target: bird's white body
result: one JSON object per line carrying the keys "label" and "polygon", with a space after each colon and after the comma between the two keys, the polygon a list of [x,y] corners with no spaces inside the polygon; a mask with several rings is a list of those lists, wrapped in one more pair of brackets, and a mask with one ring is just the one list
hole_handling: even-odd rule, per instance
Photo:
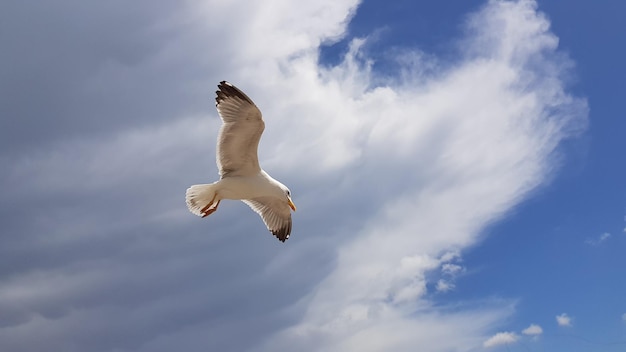
{"label": "bird's white body", "polygon": [[[197,186],[211,186],[206,188],[208,193],[209,189],[217,194],[216,200],[228,199],[231,200],[238,200],[251,199],[271,195],[278,197],[282,196],[284,193],[281,188],[282,184],[274,179],[262,170],[257,175],[244,177],[242,176],[234,176],[222,179],[211,184]],[[209,196],[213,197],[213,193]]]}
{"label": "bird's white body", "polygon": [[280,198],[284,193],[279,182],[270,177],[265,171],[261,170],[258,174],[252,177],[247,177],[235,176],[222,179],[216,182],[218,186],[218,196],[223,199],[239,200],[255,198],[263,196],[272,195]]}

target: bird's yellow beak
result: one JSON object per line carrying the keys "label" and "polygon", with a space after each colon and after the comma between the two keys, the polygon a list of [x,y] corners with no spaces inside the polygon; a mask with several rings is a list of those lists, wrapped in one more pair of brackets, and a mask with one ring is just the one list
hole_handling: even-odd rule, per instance
{"label": "bird's yellow beak", "polygon": [[286,198],[288,199],[288,203],[290,207],[293,211],[296,211],[296,207],[294,203],[292,201],[290,197]]}

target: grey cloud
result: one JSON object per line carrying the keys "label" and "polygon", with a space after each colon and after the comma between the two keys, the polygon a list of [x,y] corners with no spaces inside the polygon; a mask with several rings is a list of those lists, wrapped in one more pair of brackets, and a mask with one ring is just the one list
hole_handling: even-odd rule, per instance
{"label": "grey cloud", "polygon": [[[204,114],[212,105],[208,83],[216,81],[211,70],[224,65],[213,61],[206,51],[188,42],[197,34],[192,31],[182,32],[177,29],[188,14],[185,4],[162,1],[85,1],[59,0],[42,2],[8,0],[0,4],[0,42],[3,54],[0,58],[0,112],[0,148],[3,152],[35,149],[45,143],[70,138],[93,138],[125,128],[161,122],[183,114]],[[216,38],[209,35],[204,37],[208,46],[216,45]]]}
{"label": "grey cloud", "polygon": [[[220,330],[225,326],[249,325],[258,330],[257,335],[249,331],[245,339],[236,337],[240,330],[222,331],[211,339],[214,344],[239,350],[262,337],[269,330],[275,329],[294,319],[279,314],[283,306],[289,306],[305,295],[314,283],[326,274],[332,265],[332,254],[319,246],[304,246],[295,240],[288,253],[265,232],[260,224],[237,222],[235,217],[246,214],[247,209],[240,209],[235,213],[227,206],[221,216],[207,227],[207,223],[164,222],[116,232],[107,227],[101,234],[93,230],[65,243],[31,246],[26,251],[3,258],[13,275],[4,275],[4,290],[0,290],[3,300],[0,310],[9,313],[2,316],[4,331],[0,331],[3,348],[15,351],[42,350],[51,346],[64,350],[81,350],[88,345],[92,351],[105,351],[113,349],[132,350],[154,339],[196,325],[206,326],[208,332]],[[26,339],[27,335],[41,329],[42,318],[55,324],[45,339]],[[25,266],[15,265],[21,257],[26,260]],[[24,290],[23,294],[10,292],[13,287]]]}
{"label": "grey cloud", "polygon": [[[227,203],[221,206],[220,215],[203,221],[188,213],[184,206],[184,188],[208,176],[214,156],[206,155],[213,145],[205,136],[216,132],[204,121],[199,132],[179,136],[176,131],[184,132],[189,123],[182,121],[183,128],[169,127],[169,138],[158,129],[119,137],[110,137],[110,141],[72,144],[80,147],[56,157],[56,152],[45,153],[18,168],[22,170],[4,184],[6,198],[1,201],[3,223],[0,251],[0,327],[2,348],[14,351],[37,351],[52,348],[77,352],[88,346],[92,351],[133,350],[144,348],[155,351],[154,342],[185,331],[206,328],[194,348],[202,351],[208,338],[212,345],[238,350],[247,349],[271,331],[297,320],[298,312],[284,312],[284,308],[301,299],[333,267],[334,255],[320,238],[331,235],[335,229],[327,229],[314,238],[306,238],[304,229],[315,226],[317,219],[295,219],[299,234],[289,241],[288,251],[269,234],[254,213],[243,204]],[[249,327],[246,339],[239,339],[237,329],[229,330],[225,326]],[[106,163],[108,168],[91,170],[92,158]],[[41,329],[47,332],[34,339],[27,337]],[[105,159],[109,154],[119,156],[118,161]],[[160,152],[148,153],[151,146]],[[165,139],[176,142],[168,147]],[[105,172],[112,167],[115,173]]]}

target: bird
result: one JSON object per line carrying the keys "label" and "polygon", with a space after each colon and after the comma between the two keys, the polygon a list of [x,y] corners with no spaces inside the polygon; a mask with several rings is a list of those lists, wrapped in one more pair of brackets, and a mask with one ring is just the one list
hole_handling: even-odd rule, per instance
{"label": "bird", "polygon": [[216,92],[216,107],[222,123],[217,139],[216,158],[220,179],[210,184],[201,184],[193,185],[186,190],[186,204],[190,212],[203,218],[207,217],[216,211],[221,200],[226,199],[242,201],[259,214],[267,228],[279,241],[285,242],[291,234],[292,224],[291,211],[296,211],[296,207],[292,200],[289,188],[273,178],[260,167],[258,159],[258,145],[265,126],[261,112],[254,102],[242,91],[227,81],[221,81]]}

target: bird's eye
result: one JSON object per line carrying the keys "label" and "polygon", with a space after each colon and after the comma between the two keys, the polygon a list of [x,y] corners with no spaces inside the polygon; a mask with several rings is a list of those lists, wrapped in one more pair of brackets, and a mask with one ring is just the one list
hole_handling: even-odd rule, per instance
{"label": "bird's eye", "polygon": [[287,192],[286,192],[288,196],[290,196],[290,192],[288,189]]}

